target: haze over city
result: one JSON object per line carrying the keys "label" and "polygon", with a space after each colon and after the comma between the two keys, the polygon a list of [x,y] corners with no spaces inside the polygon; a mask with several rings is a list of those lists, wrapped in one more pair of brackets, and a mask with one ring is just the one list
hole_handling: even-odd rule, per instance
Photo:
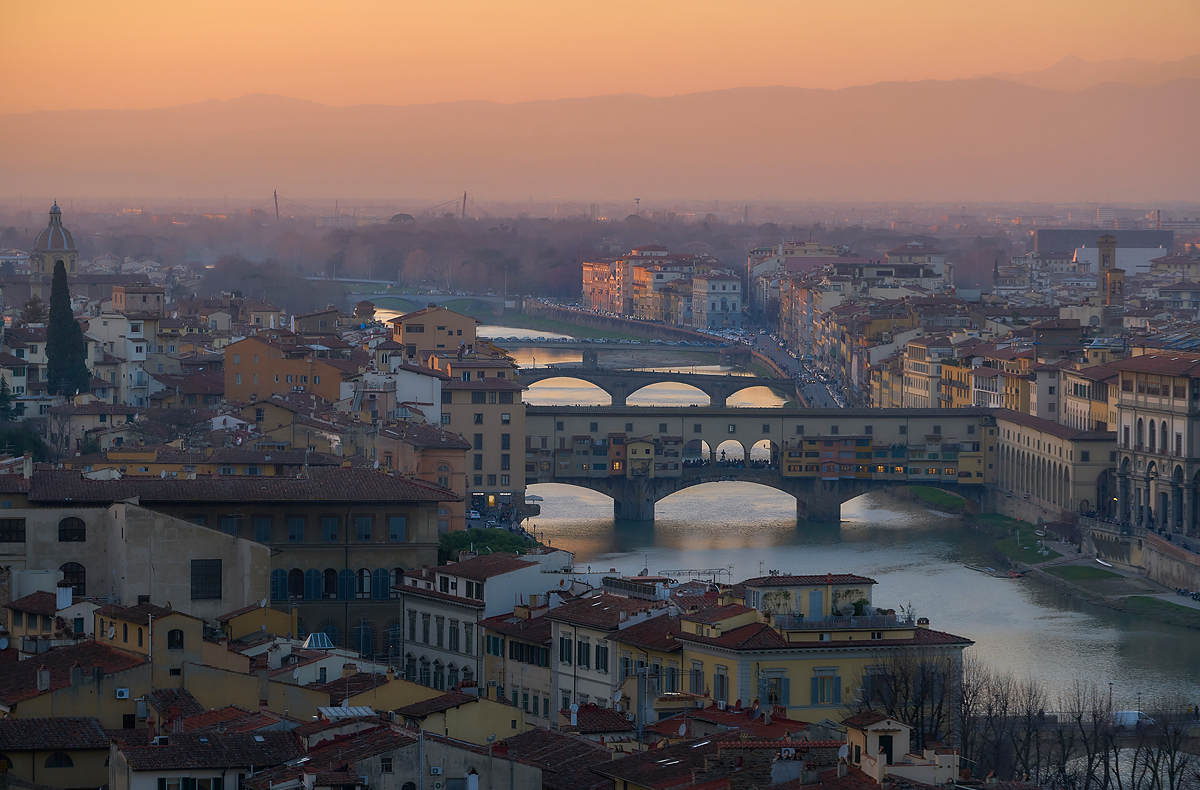
{"label": "haze over city", "polygon": [[[8,3],[3,11],[10,42],[0,91],[2,195],[165,198],[260,197],[275,189],[297,198],[433,199],[465,188],[494,201],[592,201],[619,198],[889,201],[1188,200],[1198,173],[1189,149],[1197,123],[1200,62],[1192,32],[1200,25],[1200,9],[1188,2],[871,2],[852,5],[788,2],[539,3],[262,3],[166,4]],[[41,30],[55,29],[54,53],[46,56]],[[55,156],[44,156],[49,127]]]}
{"label": "haze over city", "polygon": [[1200,790],[1200,3],[1196,0],[176,0],[0,1],[0,790]]}

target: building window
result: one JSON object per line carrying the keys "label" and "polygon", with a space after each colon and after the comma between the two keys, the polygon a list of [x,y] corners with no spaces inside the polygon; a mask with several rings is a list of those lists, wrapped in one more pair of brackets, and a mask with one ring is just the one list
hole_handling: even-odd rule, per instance
{"label": "building window", "polygon": [[404,542],[406,539],[406,517],[400,516],[393,516],[388,518],[389,524],[389,540],[392,542]]}
{"label": "building window", "polygon": [[71,585],[74,596],[84,596],[86,593],[86,571],[84,565],[77,563],[71,562],[63,564],[60,568],[64,575],[63,581]]}
{"label": "building window", "polygon": [[180,629],[171,629],[167,635],[167,648],[173,650],[182,650],[184,646],[184,632]]}
{"label": "building window", "polygon": [[18,518],[16,519],[0,519],[0,543],[7,542],[24,542],[26,538],[25,518]]}
{"label": "building window", "polygon": [[236,535],[238,532],[237,516],[235,515],[229,516],[220,516],[220,527],[222,532],[227,534]]}
{"label": "building window", "polygon": [[59,542],[86,542],[86,525],[81,519],[74,517],[69,517],[61,520],[58,527],[58,538]]}
{"label": "building window", "polygon": [[255,540],[262,543],[270,543],[272,538],[272,519],[268,517],[256,517],[254,520]]}
{"label": "building window", "polygon": [[288,532],[288,540],[295,543],[304,541],[304,536],[306,519],[302,516],[292,516],[287,518]]}
{"label": "building window", "polygon": [[72,758],[64,752],[55,752],[46,759],[45,764],[45,768],[74,768]]}
{"label": "building window", "polygon": [[200,559],[191,561],[191,600],[219,600],[222,596],[222,559]]}
{"label": "building window", "polygon": [[321,518],[321,527],[322,541],[330,543],[338,541],[338,525],[339,519],[335,516],[325,516]]}
{"label": "building window", "polygon": [[369,516],[360,516],[355,518],[356,540],[359,542],[370,542],[372,539],[372,518]]}

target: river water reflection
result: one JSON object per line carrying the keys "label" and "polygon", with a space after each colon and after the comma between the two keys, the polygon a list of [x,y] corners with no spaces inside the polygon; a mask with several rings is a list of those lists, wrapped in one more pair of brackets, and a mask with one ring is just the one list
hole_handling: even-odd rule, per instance
{"label": "river water reflection", "polygon": [[598,493],[559,484],[531,485],[529,493],[545,497],[535,530],[556,545],[575,551],[577,565],[634,574],[648,567],[651,573],[672,569],[731,567],[734,581],[776,569],[786,573],[860,573],[876,579],[875,604],[892,607],[911,604],[937,628],[971,638],[979,655],[995,668],[1034,677],[1057,689],[1065,689],[1077,676],[1098,683],[1113,682],[1115,702],[1133,708],[1138,691],[1147,701],[1156,693],[1179,689],[1200,697],[1200,632],[1158,624],[1081,602],[1030,581],[992,578],[965,568],[963,563],[985,561],[987,554],[979,535],[959,522],[881,493],[865,496],[843,505],[842,524],[797,525],[793,497],[749,483],[709,483],[659,501],[654,525],[613,521],[610,500]]}

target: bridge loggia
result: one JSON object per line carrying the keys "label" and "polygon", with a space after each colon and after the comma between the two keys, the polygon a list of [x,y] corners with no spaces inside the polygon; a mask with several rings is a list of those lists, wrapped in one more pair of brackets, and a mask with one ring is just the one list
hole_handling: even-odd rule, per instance
{"label": "bridge loggia", "polygon": [[[744,481],[779,489],[797,498],[797,519],[818,522],[838,522],[841,504],[870,491],[911,483],[948,489],[976,501],[983,501],[995,483],[996,426],[989,409],[834,409],[610,406],[606,407],[527,406],[526,414],[526,484],[559,483],[584,487],[612,497],[616,519],[653,521],[657,501],[692,486],[719,481]],[[730,439],[742,445],[744,464],[722,463],[716,450]],[[771,446],[771,461],[754,469],[750,462],[750,449],[765,439]]]}

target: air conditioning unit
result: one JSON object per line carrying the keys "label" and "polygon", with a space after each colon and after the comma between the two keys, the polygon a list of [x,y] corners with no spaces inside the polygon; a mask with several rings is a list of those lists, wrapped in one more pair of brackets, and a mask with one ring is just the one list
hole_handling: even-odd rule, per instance
{"label": "air conditioning unit", "polygon": [[438,766],[430,766],[430,775],[438,776],[442,775],[442,767]]}
{"label": "air conditioning unit", "polygon": [[718,701],[717,705],[719,710],[725,710],[726,708],[727,703],[724,701]]}
{"label": "air conditioning unit", "polygon": [[130,693],[128,688],[116,688],[116,699],[129,699]]}

